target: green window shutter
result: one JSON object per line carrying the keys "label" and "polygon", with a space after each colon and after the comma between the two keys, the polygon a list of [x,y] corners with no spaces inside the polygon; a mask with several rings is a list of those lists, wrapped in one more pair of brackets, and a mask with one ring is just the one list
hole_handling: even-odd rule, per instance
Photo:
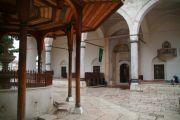
{"label": "green window shutter", "polygon": [[99,62],[102,62],[103,50],[102,48],[99,48]]}

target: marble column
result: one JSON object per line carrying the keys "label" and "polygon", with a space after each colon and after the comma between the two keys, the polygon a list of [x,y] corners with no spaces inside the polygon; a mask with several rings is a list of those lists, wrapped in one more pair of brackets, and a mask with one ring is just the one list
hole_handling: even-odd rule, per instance
{"label": "marble column", "polygon": [[131,55],[131,83],[130,90],[138,90],[139,88],[139,83],[138,76],[139,72],[138,65],[138,36],[136,35],[132,36],[130,36]]}
{"label": "marble column", "polygon": [[85,78],[85,45],[86,45],[84,41],[87,39],[87,33],[82,33],[81,38],[82,39],[81,44],[81,57],[80,55],[81,59],[80,57],[81,61],[81,69],[79,70],[81,70],[80,74],[80,78],[83,79]]}
{"label": "marble column", "polygon": [[45,38],[45,70],[47,71],[51,71],[51,50],[52,48],[53,38]]}

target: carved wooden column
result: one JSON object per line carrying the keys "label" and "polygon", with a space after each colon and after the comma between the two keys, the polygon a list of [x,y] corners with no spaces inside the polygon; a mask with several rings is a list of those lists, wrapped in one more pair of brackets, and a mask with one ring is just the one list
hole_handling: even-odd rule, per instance
{"label": "carved wooden column", "polygon": [[25,120],[25,114],[26,108],[25,110],[26,100],[26,60],[27,44],[27,28],[28,22],[27,24],[29,12],[29,1],[31,0],[20,0],[19,4],[20,12],[19,10],[20,24],[20,37],[19,54],[19,63],[18,80],[19,84],[18,85],[18,98],[17,115],[17,120]]}
{"label": "carved wooden column", "polygon": [[69,101],[73,101],[72,92],[72,58],[73,44],[73,27],[71,23],[70,28],[69,27],[67,31],[66,35],[67,33],[68,43],[68,49],[69,57],[68,72],[68,96],[66,100],[66,101],[71,102]]}

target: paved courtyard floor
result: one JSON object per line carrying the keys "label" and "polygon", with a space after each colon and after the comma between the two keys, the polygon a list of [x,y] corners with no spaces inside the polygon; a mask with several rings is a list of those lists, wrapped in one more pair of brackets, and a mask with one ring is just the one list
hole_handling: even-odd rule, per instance
{"label": "paved courtyard floor", "polygon": [[[53,96],[55,101],[59,103],[59,109],[54,113],[57,117],[57,120],[180,120],[180,109],[178,97],[180,96],[180,86],[173,86],[165,84],[145,84],[141,85],[142,92],[138,92],[127,90],[122,90],[119,88],[112,88],[104,87],[94,88],[86,87],[84,82],[81,83],[81,101],[82,107],[84,111],[82,115],[78,115],[73,113],[75,104],[74,102],[65,102],[67,95],[67,81],[54,80],[53,89]],[[73,97],[75,100],[75,86],[73,81]]]}

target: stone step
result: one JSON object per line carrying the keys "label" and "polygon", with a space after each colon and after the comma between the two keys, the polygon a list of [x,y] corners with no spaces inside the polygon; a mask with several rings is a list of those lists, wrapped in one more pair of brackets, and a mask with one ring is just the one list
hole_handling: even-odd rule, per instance
{"label": "stone step", "polygon": [[55,115],[45,114],[40,116],[36,119],[39,120],[53,120],[57,119],[57,116]]}

